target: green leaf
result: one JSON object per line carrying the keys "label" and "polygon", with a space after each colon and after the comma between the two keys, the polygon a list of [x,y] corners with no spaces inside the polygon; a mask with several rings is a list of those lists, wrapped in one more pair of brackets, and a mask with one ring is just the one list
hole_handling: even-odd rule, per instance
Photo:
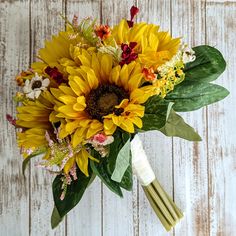
{"label": "green leaf", "polygon": [[169,103],[170,102],[163,99],[158,96],[154,96],[150,98],[149,99],[145,104],[145,113],[143,119],[142,117],[143,124],[142,129],[143,131],[154,130],[158,130],[164,126],[166,122],[166,115],[168,111]]}
{"label": "green leaf", "polygon": [[56,228],[63,219],[63,217],[61,217],[56,207],[57,206],[54,206],[53,211],[51,217],[51,227],[52,229]]}
{"label": "green leaf", "polygon": [[191,141],[201,141],[201,138],[192,127],[185,123],[182,117],[175,113],[173,109],[170,112],[166,122],[165,126],[160,129],[161,132],[167,136],[174,136],[178,137]]}
{"label": "green leaf", "polygon": [[92,170],[102,181],[110,190],[118,195],[118,196],[123,197],[122,191],[121,190],[119,184],[111,179],[111,177],[108,172],[107,168],[106,159],[103,159],[105,160],[101,160],[99,163],[93,162],[95,161],[90,160],[90,165]]}
{"label": "green leaf", "polygon": [[118,154],[116,159],[115,168],[112,174],[111,179],[115,181],[120,183],[127,169],[130,164],[130,139],[128,139],[128,140],[125,144],[121,149]]}
{"label": "green leaf", "polygon": [[142,130],[146,131],[153,130],[158,130],[164,126],[166,122],[166,116],[161,114],[145,114],[143,118],[142,119],[143,123]]}
{"label": "green leaf", "polygon": [[121,187],[129,191],[131,191],[133,186],[133,175],[131,161],[131,157],[130,159],[130,163],[126,171],[123,176],[122,181],[120,183],[120,187]]}
{"label": "green leaf", "polygon": [[47,148],[45,147],[41,147],[43,148],[39,148],[36,150],[31,154],[24,159],[22,165],[22,171],[25,178],[25,171],[31,159],[32,158],[38,155],[45,153],[47,150]]}
{"label": "green leaf", "polygon": [[196,110],[202,107],[213,103],[223,99],[224,98],[229,94],[228,90],[218,85],[209,83],[202,83],[194,81],[185,81],[185,82],[176,87],[174,91],[168,94],[165,98],[167,102],[174,102],[174,104],[173,108],[175,111],[184,112],[189,111]]}
{"label": "green leaf", "polygon": [[90,181],[91,177],[91,172],[89,177],[87,177],[79,170],[78,169],[77,174],[78,179],[77,180],[73,180],[70,185],[67,186],[67,190],[65,196],[65,197],[62,201],[60,198],[61,195],[63,190],[62,189],[62,180],[61,182],[62,175],[59,175],[54,179],[52,187],[53,191],[54,202],[60,216],[61,217],[65,216],[68,212],[78,204],[82,197]]}
{"label": "green leaf", "polygon": [[208,82],[216,80],[219,76],[221,74],[222,74],[226,67],[226,63],[221,53],[216,48],[205,45],[201,45],[193,48],[195,52],[196,57],[195,61],[186,64],[184,71],[185,73],[185,80],[187,81]]}
{"label": "green leaf", "polygon": [[109,150],[110,148],[109,154],[107,158],[107,170],[111,176],[115,168],[116,162],[117,157],[120,151],[125,144],[130,138],[130,135],[127,133],[122,132],[118,130],[117,130],[115,134],[113,135],[114,137],[114,142],[109,145]]}
{"label": "green leaf", "polygon": [[150,97],[146,103],[145,104],[145,114],[165,114],[166,110],[167,112],[169,102],[168,102],[162,98],[161,98],[157,95]]}

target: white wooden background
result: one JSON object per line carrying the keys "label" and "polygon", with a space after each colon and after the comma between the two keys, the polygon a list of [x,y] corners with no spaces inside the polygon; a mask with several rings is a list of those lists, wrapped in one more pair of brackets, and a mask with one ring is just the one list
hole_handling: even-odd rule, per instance
{"label": "white wooden background", "polygon": [[[212,1],[196,0],[103,0],[0,0],[0,178],[0,236],[44,236],[48,235],[65,236],[154,236],[158,235],[195,236],[215,235],[230,236],[236,235],[236,89],[236,1],[229,1],[217,0]],[[88,190],[79,205],[67,216],[65,221],[54,231],[50,229],[50,218],[53,202],[51,191],[51,181],[52,177],[42,170],[34,167],[33,162],[28,170],[26,179],[22,177],[21,166],[22,160],[16,147],[15,132],[5,119],[5,113],[15,113],[15,106],[12,97],[16,90],[14,75],[26,68],[34,60],[37,49],[43,45],[44,40],[64,26],[62,21],[57,13],[61,12],[71,18],[74,13],[78,13],[80,18],[87,16],[97,17],[98,21],[107,22],[111,25],[117,23],[121,18],[129,15],[129,8],[135,3],[140,9],[139,20],[160,24],[162,29],[170,30],[174,36],[183,36],[184,40],[191,45],[208,44],[216,47],[222,51],[228,63],[227,70],[217,83],[224,85],[231,93],[229,97],[221,102],[190,114],[183,114],[187,121],[195,127],[204,140],[199,143],[191,143],[176,138],[172,139],[155,132],[148,133],[143,136],[145,147],[158,178],[168,192],[185,212],[185,219],[170,234],[165,232],[152,211],[137,181],[134,182],[134,188],[132,193],[126,192],[123,199],[119,199],[97,180]]]}

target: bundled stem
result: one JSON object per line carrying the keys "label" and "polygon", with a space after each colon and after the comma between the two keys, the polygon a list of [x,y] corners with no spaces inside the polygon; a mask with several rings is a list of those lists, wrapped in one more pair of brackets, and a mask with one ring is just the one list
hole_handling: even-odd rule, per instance
{"label": "bundled stem", "polygon": [[156,179],[153,182],[146,186],[142,186],[145,193],[151,205],[157,216],[160,220],[162,224],[165,228],[169,232],[179,221],[183,216],[182,212],[180,210],[164,190]]}
{"label": "bundled stem", "polygon": [[145,152],[143,148],[141,140],[137,134],[132,141],[131,144],[132,160],[132,164],[134,172],[137,176],[150,203],[153,209],[163,225],[167,231],[170,231],[179,221],[183,216],[182,212],[180,210],[173,201],[164,190],[157,180],[153,171],[149,163]]}

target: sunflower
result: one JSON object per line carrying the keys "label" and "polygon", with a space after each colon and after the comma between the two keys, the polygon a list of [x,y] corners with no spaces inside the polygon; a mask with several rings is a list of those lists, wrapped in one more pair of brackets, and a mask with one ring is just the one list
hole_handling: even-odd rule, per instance
{"label": "sunflower", "polygon": [[140,63],[134,61],[129,64],[113,66],[112,56],[107,54],[90,52],[82,49],[81,66],[77,67],[68,66],[66,69],[69,74],[69,81],[68,86],[63,85],[56,88],[51,89],[52,94],[61,102],[59,106],[55,106],[55,110],[58,112],[57,117],[65,121],[60,127],[60,138],[64,138],[71,134],[72,138],[72,144],[74,148],[83,141],[90,138],[96,134],[104,132],[107,135],[112,135],[118,127],[129,133],[135,133],[135,126],[142,128],[142,118],[144,114],[144,106],[142,105],[152,94],[145,91],[144,87],[141,87],[143,76]]}
{"label": "sunflower", "polygon": [[112,33],[112,37],[114,40],[108,39],[106,43],[109,44],[114,44],[114,41],[119,45],[125,44],[136,43],[134,50],[138,55],[139,62],[147,67],[152,67],[155,69],[159,66],[170,60],[177,52],[179,48],[180,44],[180,39],[178,38],[173,39],[168,32],[159,32],[159,26],[151,24],[143,23],[136,23],[130,28],[126,19],[122,19],[118,25],[114,26]]}
{"label": "sunflower", "polygon": [[17,109],[18,114],[17,115],[16,125],[21,128],[22,128],[22,132],[17,132],[18,145],[24,149],[33,149],[47,145],[47,141],[45,137],[46,131],[53,135],[53,127],[51,122],[57,122],[59,118],[55,117],[55,112],[53,109],[54,104],[54,100],[55,100],[49,91],[44,91],[39,97],[38,99],[34,101],[26,99],[21,106],[18,106]]}
{"label": "sunflower", "polygon": [[52,69],[57,70],[63,75],[64,83],[67,79],[67,73],[64,67],[72,63],[72,65],[80,64],[80,61],[73,57],[79,52],[74,53],[74,47],[77,46],[88,49],[89,48],[93,49],[96,43],[97,38],[93,36],[96,34],[92,31],[94,26],[95,22],[91,22],[91,19],[85,18],[81,23],[81,24],[76,26],[69,23],[68,24],[65,31],[61,31],[58,35],[54,35],[50,41],[46,41],[44,48],[41,48],[38,53],[38,57],[41,61],[34,62],[31,66],[34,71],[40,74],[45,72],[45,70],[47,75],[51,75],[46,72]]}

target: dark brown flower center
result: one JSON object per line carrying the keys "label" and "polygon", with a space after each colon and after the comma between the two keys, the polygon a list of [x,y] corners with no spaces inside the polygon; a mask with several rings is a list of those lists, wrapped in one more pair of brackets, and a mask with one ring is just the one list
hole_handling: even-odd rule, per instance
{"label": "dark brown flower center", "polygon": [[37,80],[33,82],[32,86],[32,90],[37,89],[35,88],[40,88],[42,86],[42,82],[39,80]]}
{"label": "dark brown flower center", "polygon": [[105,84],[107,85],[102,85],[98,86],[98,88],[94,90],[92,90],[86,98],[86,106],[87,104],[86,110],[90,116],[94,119],[97,119],[101,121],[104,118],[102,117],[114,112],[116,115],[120,115],[123,111],[123,108],[115,108],[115,106],[119,105],[122,100],[129,97],[126,91],[122,88],[115,85],[109,84]]}

